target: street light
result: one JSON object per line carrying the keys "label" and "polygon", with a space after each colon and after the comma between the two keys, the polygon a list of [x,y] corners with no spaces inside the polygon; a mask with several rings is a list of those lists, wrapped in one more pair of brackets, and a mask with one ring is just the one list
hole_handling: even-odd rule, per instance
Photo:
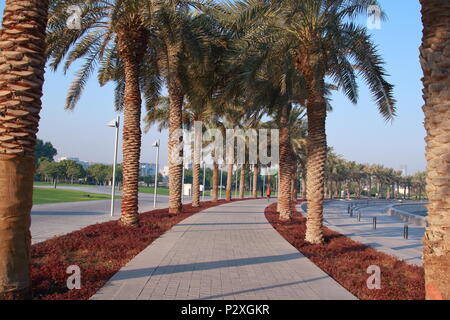
{"label": "street light", "polygon": [[153,143],[152,147],[156,147],[157,148],[156,163],[155,177],[154,194],[154,208],[156,208],[157,189],[158,183],[158,179],[159,161],[160,144],[160,140],[158,139]]}
{"label": "street light", "polygon": [[[252,178],[251,174],[252,170],[252,165],[250,164],[248,168],[250,174],[249,175],[249,189],[251,193],[252,187]],[[245,197],[247,197],[247,195],[245,192]]]}
{"label": "street light", "polygon": [[116,169],[117,159],[118,141],[120,122],[120,118],[118,115],[115,120],[113,120],[106,124],[108,127],[112,127],[116,128],[115,137],[114,159],[113,166],[112,184],[111,203],[111,216],[115,215],[114,214],[114,210],[115,190],[115,181]]}
{"label": "street light", "polygon": [[219,166],[220,173],[220,188],[219,199],[222,199],[222,184],[223,186],[222,180],[223,174],[223,170],[220,169],[220,168]]}

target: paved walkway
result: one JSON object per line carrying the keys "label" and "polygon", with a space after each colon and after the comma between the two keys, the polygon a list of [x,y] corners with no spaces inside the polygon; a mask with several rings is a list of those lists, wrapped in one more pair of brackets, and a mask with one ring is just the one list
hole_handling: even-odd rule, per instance
{"label": "paved walkway", "polygon": [[[422,266],[422,239],[425,228],[413,225],[409,225],[409,239],[403,239],[403,230],[405,223],[399,219],[386,214],[388,207],[395,202],[388,202],[372,201],[368,207],[361,208],[361,221],[358,221],[356,212],[351,218],[347,212],[348,206],[352,201],[343,201],[336,200],[332,201],[327,201],[324,208],[324,224],[328,227],[357,241],[373,247],[378,250],[403,260],[409,263]],[[377,217],[377,229],[373,229],[373,217]],[[304,209],[304,204],[301,208]]]}
{"label": "paved walkway", "polygon": [[205,210],[181,222],[149,246],[112,277],[108,283],[91,298],[94,299],[224,299],[354,299],[356,298],[301,254],[278,234],[267,221],[264,215],[264,208],[268,205],[267,200],[249,200],[247,201],[230,203]]}

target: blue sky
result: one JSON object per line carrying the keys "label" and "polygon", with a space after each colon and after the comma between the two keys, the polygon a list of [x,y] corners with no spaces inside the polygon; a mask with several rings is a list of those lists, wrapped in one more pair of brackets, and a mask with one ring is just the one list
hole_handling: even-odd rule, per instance
{"label": "blue sky", "polygon": [[[423,127],[424,117],[421,108],[423,104],[421,79],[422,73],[419,62],[419,50],[422,29],[420,18],[420,6],[418,0],[380,0],[381,5],[388,15],[388,21],[382,22],[381,30],[371,30],[373,38],[386,62],[386,68],[390,76],[389,80],[395,85],[395,97],[398,102],[398,117],[391,123],[386,123],[380,115],[365,85],[361,82],[359,103],[355,106],[339,93],[333,95],[333,112],[329,114],[327,121],[328,144],[347,159],[365,163],[380,163],[398,170],[407,165],[408,173],[424,170],[426,163],[424,153],[425,145],[424,141],[425,131]],[[78,157],[83,160],[101,162],[112,162],[114,137],[114,130],[104,125],[116,116],[113,105],[113,85],[99,87],[93,74],[82,97],[74,111],[65,111],[63,107],[67,90],[74,76],[76,69],[70,69],[66,76],[60,71],[55,73],[47,69],[40,126],[38,137],[46,141],[51,141],[58,150],[60,156]],[[143,136],[141,162],[154,162],[155,150],[151,146],[155,139],[161,138],[162,142],[161,158],[163,163],[167,163],[167,132],[160,133],[154,128]],[[0,9],[3,13],[4,0],[0,0]]]}

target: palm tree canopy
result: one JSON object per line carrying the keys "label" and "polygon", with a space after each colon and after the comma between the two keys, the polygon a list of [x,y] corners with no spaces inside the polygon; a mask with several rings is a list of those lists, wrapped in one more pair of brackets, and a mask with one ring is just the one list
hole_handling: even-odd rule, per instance
{"label": "palm tree canopy", "polygon": [[[381,113],[385,119],[390,120],[395,116],[395,100],[393,96],[393,86],[385,80],[387,75],[383,67],[384,63],[365,28],[350,21],[356,16],[366,12],[369,6],[379,4],[373,0],[306,0],[302,1],[290,0],[243,0],[234,2],[227,2],[220,9],[216,9],[216,14],[224,21],[223,24],[235,32],[241,46],[246,42],[248,47],[264,48],[270,57],[291,57],[296,70],[300,71],[301,76],[311,79],[322,79],[326,77],[335,84],[355,104],[358,100],[358,90],[357,77],[362,76],[371,91]],[[327,85],[319,81],[314,81],[315,90],[325,96]],[[283,84],[284,76],[276,80]]]}

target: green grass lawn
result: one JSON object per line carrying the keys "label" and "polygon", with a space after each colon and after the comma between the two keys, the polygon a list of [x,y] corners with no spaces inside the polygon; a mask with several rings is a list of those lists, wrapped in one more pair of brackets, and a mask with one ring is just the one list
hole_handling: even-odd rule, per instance
{"label": "green grass lawn", "polygon": [[69,190],[54,189],[38,188],[34,188],[33,195],[33,204],[59,203],[66,202],[88,201],[97,200],[107,200],[111,198],[110,195],[96,194],[79,191]]}
{"label": "green grass lawn", "polygon": [[[57,187],[60,186],[80,187],[95,187],[95,185],[82,184],[78,184],[62,183],[57,183]],[[53,183],[43,182],[35,181],[34,184],[36,186],[53,186]]]}
{"label": "green grass lawn", "polygon": [[[154,187],[139,187],[139,192],[144,193],[148,193],[153,194],[154,192]],[[165,187],[158,187],[157,190],[157,194],[164,195],[169,195],[169,189]]]}

